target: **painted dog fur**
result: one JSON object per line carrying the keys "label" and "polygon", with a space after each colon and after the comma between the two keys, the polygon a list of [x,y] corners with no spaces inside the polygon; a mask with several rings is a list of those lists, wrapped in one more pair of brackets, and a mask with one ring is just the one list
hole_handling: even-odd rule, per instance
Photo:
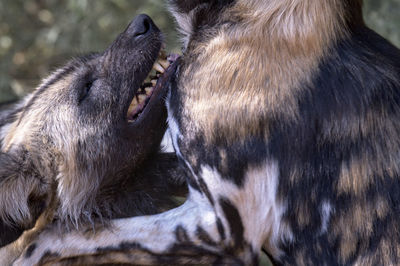
{"label": "painted dog fur", "polygon": [[362,0],[191,0],[169,0],[169,6],[183,34],[184,50],[176,75],[170,81],[167,102],[169,127],[176,153],[185,167],[190,194],[187,201],[182,207],[158,215],[116,220],[112,222],[114,229],[85,237],[80,232],[72,232],[59,239],[46,232],[39,237],[34,250],[17,261],[21,265],[55,263],[59,265],[94,263],[176,264],[193,263],[257,265],[260,252],[265,251],[277,265],[396,265],[400,263],[400,56],[400,51],[365,25],[362,18]]}

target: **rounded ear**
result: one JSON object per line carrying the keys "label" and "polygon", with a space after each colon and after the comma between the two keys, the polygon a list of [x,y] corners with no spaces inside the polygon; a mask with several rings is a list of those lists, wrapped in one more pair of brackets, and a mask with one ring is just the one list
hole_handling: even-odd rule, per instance
{"label": "rounded ear", "polygon": [[48,190],[50,190],[50,185],[47,185],[37,172],[32,163],[27,152],[15,150],[9,153],[0,153],[0,241],[0,247],[13,241],[25,230],[33,227],[36,219],[43,211],[46,205]]}

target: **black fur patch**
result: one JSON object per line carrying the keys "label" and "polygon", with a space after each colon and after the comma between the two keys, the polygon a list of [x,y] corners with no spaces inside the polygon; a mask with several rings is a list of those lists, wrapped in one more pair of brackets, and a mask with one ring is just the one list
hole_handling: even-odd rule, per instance
{"label": "black fur patch", "polygon": [[217,246],[217,244],[211,237],[208,233],[208,232],[204,230],[201,226],[197,226],[196,232],[196,236],[204,243],[211,246]]}
{"label": "black fur patch", "polygon": [[230,232],[234,241],[234,249],[237,250],[243,248],[244,242],[244,228],[241,217],[236,207],[231,203],[229,199],[225,198],[220,198],[219,203],[225,215],[226,219],[229,224],[230,228]]}
{"label": "black fur patch", "polygon": [[44,252],[38,264],[36,265],[43,265],[47,262],[53,260],[54,260],[61,257],[59,253],[48,251],[50,250],[48,250]]}
{"label": "black fur patch", "polygon": [[25,254],[25,258],[30,258],[33,253],[35,250],[37,246],[37,244],[35,243],[33,243],[29,245],[27,249]]}
{"label": "black fur patch", "polygon": [[[245,265],[241,261],[227,254],[220,254],[206,249],[191,243],[188,241],[179,243],[176,243],[162,254],[156,253],[144,247],[139,243],[133,242],[125,242],[116,247],[113,246],[97,249],[96,260],[101,261],[103,255],[115,253],[116,254],[124,254],[124,256],[131,257],[131,254],[138,253],[142,255],[144,253],[149,256],[151,261],[156,265],[176,265],[187,264],[194,265],[192,264],[201,265],[205,264],[207,265],[211,264],[216,265]],[[85,265],[87,259],[92,262],[93,255],[83,256],[73,257],[62,260],[65,264],[74,263],[81,265]],[[186,237],[182,238],[186,240]]]}
{"label": "black fur patch", "polygon": [[[196,175],[199,175],[202,165],[208,165],[209,167],[214,168],[220,173],[222,178],[230,181],[240,187],[244,186],[245,178],[245,173],[248,169],[261,163],[268,157],[267,144],[263,138],[255,136],[249,137],[246,141],[242,142],[227,143],[225,139],[217,139],[213,146],[209,145],[206,145],[202,134],[198,134],[200,135],[194,140],[186,144],[182,143],[181,150],[182,154],[188,158],[194,157],[199,159],[196,161],[191,163],[192,168]],[[226,165],[223,164],[219,151],[222,150],[230,156],[226,160]]]}
{"label": "black fur patch", "polygon": [[177,226],[176,230],[175,228],[175,233],[176,239],[178,242],[185,243],[191,242],[186,230],[183,226]]}
{"label": "black fur patch", "polygon": [[212,195],[209,190],[209,189],[207,185],[202,177],[198,177],[199,185],[201,189],[205,194],[209,200],[212,206],[214,206],[215,202],[214,204],[214,199]]}
{"label": "black fur patch", "polygon": [[23,233],[24,229],[20,227],[18,227],[18,228],[8,224],[3,221],[0,220],[0,230],[1,234],[0,241],[0,247],[2,247],[18,239],[19,236]]}
{"label": "black fur patch", "polygon": [[207,5],[215,7],[225,7],[231,5],[236,0],[193,0],[189,1],[185,0],[168,0],[169,4],[174,6],[177,7],[177,11],[183,13],[188,13],[194,9],[202,5]]}
{"label": "black fur patch", "polygon": [[217,229],[218,231],[222,241],[226,239],[225,229],[224,228],[220,218],[218,216],[217,221]]}

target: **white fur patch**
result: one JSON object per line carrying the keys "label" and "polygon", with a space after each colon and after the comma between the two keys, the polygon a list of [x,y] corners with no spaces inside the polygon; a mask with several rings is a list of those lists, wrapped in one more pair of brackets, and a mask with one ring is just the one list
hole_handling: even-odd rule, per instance
{"label": "white fur patch", "polygon": [[6,152],[7,147],[3,141],[7,135],[10,131],[13,126],[13,124],[12,123],[8,123],[1,127],[0,132],[0,137],[2,144],[1,150],[4,152],[5,150]]}
{"label": "white fur patch", "polygon": [[[245,173],[245,182],[242,188],[238,188],[235,184],[222,178],[219,172],[215,169],[207,165],[201,167],[201,175],[215,200],[221,197],[228,198],[235,206],[238,210],[242,219],[243,225],[245,230],[244,235],[245,239],[250,242],[255,250],[259,249],[264,245],[270,250],[271,254],[278,255],[281,253],[278,247],[279,242],[284,240],[289,241],[292,239],[292,234],[289,228],[281,226],[281,217],[285,210],[285,204],[279,202],[277,198],[278,178],[279,174],[277,162],[268,161],[256,167],[253,167]],[[223,211],[217,207],[218,216],[223,217]],[[223,222],[228,229],[227,222],[224,218]]]}
{"label": "white fur patch", "polygon": [[170,133],[171,138],[173,147],[174,147],[176,153],[181,159],[182,157],[182,155],[179,149],[178,143],[178,139],[182,137],[180,131],[179,132],[179,127],[177,122],[172,116],[172,111],[170,105],[171,91],[169,90],[166,100],[166,104],[168,115],[167,122],[168,120],[168,130]]}
{"label": "white fur patch", "polygon": [[329,222],[331,213],[332,211],[332,207],[330,203],[331,202],[325,201],[323,202],[322,203],[320,208],[321,218],[321,229],[320,233],[321,235],[327,232]]}
{"label": "white fur patch", "polygon": [[163,152],[174,152],[174,148],[172,142],[171,134],[168,128],[165,133],[161,143],[161,147]]}
{"label": "white fur patch", "polygon": [[176,231],[179,226],[184,229],[190,239],[197,239],[196,234],[196,229],[200,226],[206,230],[211,236],[218,235],[216,225],[216,217],[212,208],[206,201],[194,201],[189,198],[183,205],[175,209],[157,215],[136,217],[132,218],[113,220],[111,230],[106,229],[99,232],[92,237],[85,236],[78,231],[74,231],[66,234],[61,237],[56,233],[50,231],[41,234],[38,240],[35,241],[37,247],[31,257],[26,259],[22,255],[14,265],[35,265],[47,251],[56,252],[65,257],[72,255],[95,253],[98,248],[113,247],[118,247],[122,242],[129,243],[140,243],[142,247],[147,248],[152,251],[161,253],[176,242]]}

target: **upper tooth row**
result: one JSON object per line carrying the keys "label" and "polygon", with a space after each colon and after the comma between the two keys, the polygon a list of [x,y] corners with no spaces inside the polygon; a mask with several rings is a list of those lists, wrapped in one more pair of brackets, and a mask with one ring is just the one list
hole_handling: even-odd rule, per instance
{"label": "upper tooth row", "polygon": [[141,103],[145,101],[151,94],[152,90],[152,88],[145,88],[146,94],[147,95],[140,94],[135,96],[130,104],[128,111],[128,113],[131,113],[133,110],[135,108]]}
{"label": "upper tooth row", "polygon": [[140,103],[144,102],[147,98],[147,96],[145,95],[141,95],[141,94],[137,96],[138,98],[138,102]]}
{"label": "upper tooth row", "polygon": [[153,66],[153,70],[154,69],[159,72],[162,73],[164,73],[167,68],[169,67],[170,63],[166,60],[161,60],[157,61]]}
{"label": "upper tooth row", "polygon": [[160,60],[157,62],[162,65],[164,69],[167,69],[169,67],[170,63],[166,60]]}
{"label": "upper tooth row", "polygon": [[166,72],[165,71],[165,70],[161,64],[157,62],[153,65],[153,69],[154,69],[159,72],[162,73]]}

